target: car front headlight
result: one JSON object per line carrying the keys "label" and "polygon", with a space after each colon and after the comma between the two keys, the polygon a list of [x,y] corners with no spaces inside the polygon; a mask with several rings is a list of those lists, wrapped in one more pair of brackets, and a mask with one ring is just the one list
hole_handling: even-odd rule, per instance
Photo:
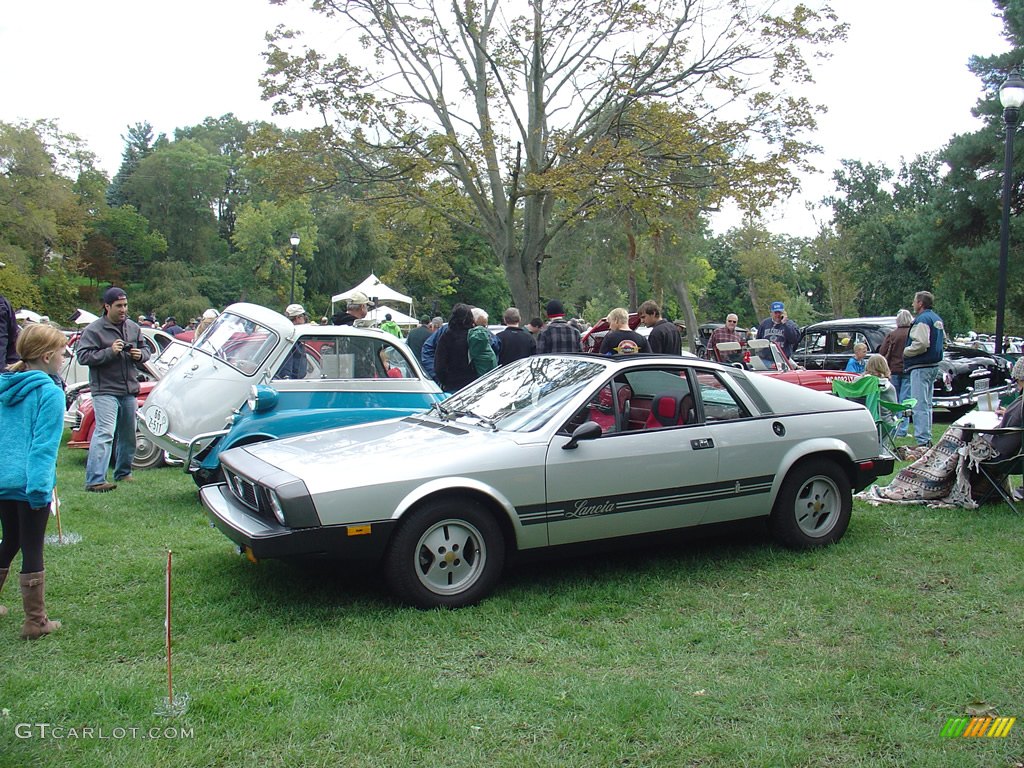
{"label": "car front headlight", "polygon": [[270,489],[267,489],[267,494],[270,506],[273,512],[275,517],[281,525],[286,525],[286,521],[282,505],[276,492]]}
{"label": "car front headlight", "polygon": [[247,402],[248,406],[254,413],[272,410],[276,406],[278,399],[278,395],[277,390],[270,386],[262,384],[252,385]]}

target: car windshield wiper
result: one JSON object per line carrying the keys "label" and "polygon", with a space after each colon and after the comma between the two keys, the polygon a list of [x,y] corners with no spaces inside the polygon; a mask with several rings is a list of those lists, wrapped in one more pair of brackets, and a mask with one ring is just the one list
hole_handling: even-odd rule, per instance
{"label": "car windshield wiper", "polygon": [[451,419],[462,417],[466,417],[475,418],[483,424],[489,427],[494,431],[499,431],[493,419],[476,413],[470,409],[464,409],[462,410],[456,410],[446,411]]}

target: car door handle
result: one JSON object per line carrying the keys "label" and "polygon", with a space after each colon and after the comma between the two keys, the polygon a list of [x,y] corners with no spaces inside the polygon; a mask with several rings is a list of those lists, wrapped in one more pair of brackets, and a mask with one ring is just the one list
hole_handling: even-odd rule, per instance
{"label": "car door handle", "polygon": [[694,439],[690,441],[692,450],[698,450],[709,449],[714,447],[713,439],[709,438],[700,438],[698,439]]}

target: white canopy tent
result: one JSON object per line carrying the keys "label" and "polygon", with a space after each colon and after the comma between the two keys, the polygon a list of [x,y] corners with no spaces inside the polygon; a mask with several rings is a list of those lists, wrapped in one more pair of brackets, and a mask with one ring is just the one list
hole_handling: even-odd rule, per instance
{"label": "white canopy tent", "polygon": [[27,322],[39,323],[42,319],[43,316],[33,311],[26,308],[24,308],[17,311],[15,315],[16,319]]}
{"label": "white canopy tent", "polygon": [[393,321],[402,327],[415,326],[419,326],[419,320],[396,309],[384,306],[385,307],[377,307],[369,312],[366,319],[372,320],[374,327],[385,321],[386,315],[390,314]]}
{"label": "white canopy tent", "polygon": [[87,325],[99,318],[99,317],[85,309],[78,308],[71,318],[71,321],[77,325]]}
{"label": "white canopy tent", "polygon": [[[384,284],[372,273],[358,285],[342,293],[332,296],[332,315],[334,311],[334,304],[347,300],[355,292],[362,292],[372,301],[378,304],[382,302],[394,302],[408,305],[411,314],[413,302],[412,298],[396,291]],[[396,317],[396,322],[402,323]]]}

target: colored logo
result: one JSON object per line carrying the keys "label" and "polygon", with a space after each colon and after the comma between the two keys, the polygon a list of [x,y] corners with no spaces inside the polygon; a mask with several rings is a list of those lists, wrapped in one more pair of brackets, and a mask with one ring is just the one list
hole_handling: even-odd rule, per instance
{"label": "colored logo", "polygon": [[977,737],[1004,738],[1008,736],[1016,720],[1016,717],[961,717],[959,718],[951,718],[947,721],[940,734],[944,738],[966,738]]}

